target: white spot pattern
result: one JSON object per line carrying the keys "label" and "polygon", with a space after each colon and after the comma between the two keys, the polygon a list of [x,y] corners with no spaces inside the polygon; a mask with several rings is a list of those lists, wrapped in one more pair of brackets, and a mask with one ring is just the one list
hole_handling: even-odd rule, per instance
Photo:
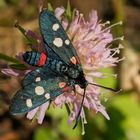
{"label": "white spot pattern", "polygon": [[55,23],[57,24],[53,24],[52,28],[55,32],[56,31],[59,29],[59,24]]}
{"label": "white spot pattern", "polygon": [[41,71],[37,69],[36,72],[40,72]]}
{"label": "white spot pattern", "polygon": [[50,94],[48,93],[46,93],[45,96],[46,99],[50,99]]}
{"label": "white spot pattern", "polygon": [[41,95],[44,94],[45,91],[43,87],[39,86],[38,86],[36,87],[35,88],[35,92],[37,95]]}
{"label": "white spot pattern", "polygon": [[62,47],[63,43],[63,40],[60,38],[55,38],[53,42],[53,44],[57,47]]}
{"label": "white spot pattern", "polygon": [[27,99],[26,102],[27,107],[32,107],[32,100],[31,99]]}
{"label": "white spot pattern", "polygon": [[67,38],[67,40],[65,40],[65,44],[68,45],[70,44],[70,42]]}
{"label": "white spot pattern", "polygon": [[41,78],[39,77],[37,77],[35,81],[37,82],[41,81]]}

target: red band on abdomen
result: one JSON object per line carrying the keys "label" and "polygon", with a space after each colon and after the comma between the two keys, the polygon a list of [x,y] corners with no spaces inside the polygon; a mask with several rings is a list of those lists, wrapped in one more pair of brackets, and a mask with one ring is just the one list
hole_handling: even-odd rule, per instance
{"label": "red band on abdomen", "polygon": [[41,52],[40,58],[38,64],[38,66],[42,66],[45,65],[47,57],[46,54],[42,53]]}

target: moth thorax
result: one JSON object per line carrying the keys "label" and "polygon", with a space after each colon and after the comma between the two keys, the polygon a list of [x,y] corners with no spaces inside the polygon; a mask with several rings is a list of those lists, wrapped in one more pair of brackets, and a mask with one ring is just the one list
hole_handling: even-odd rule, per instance
{"label": "moth thorax", "polygon": [[30,51],[32,52],[27,52],[23,54],[23,57],[24,61],[30,65],[35,66],[43,66],[46,62],[47,58],[46,54],[40,52],[36,52]]}
{"label": "moth thorax", "polygon": [[66,73],[68,71],[68,67],[66,65],[62,65],[61,67],[61,71],[62,73]]}
{"label": "moth thorax", "polygon": [[78,70],[71,67],[68,69],[68,73],[69,77],[74,78],[74,79],[78,78],[80,73],[79,72]]}
{"label": "moth thorax", "polygon": [[77,83],[80,87],[85,89],[86,88],[88,84],[87,80],[86,80],[84,75],[82,71],[79,75],[79,77],[74,81],[76,81],[76,85]]}

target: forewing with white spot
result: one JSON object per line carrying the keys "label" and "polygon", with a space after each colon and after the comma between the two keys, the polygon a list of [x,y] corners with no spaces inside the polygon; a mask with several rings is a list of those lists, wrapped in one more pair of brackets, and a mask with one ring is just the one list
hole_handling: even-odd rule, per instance
{"label": "forewing with white spot", "polygon": [[[74,48],[66,32],[59,21],[54,15],[54,14],[47,10],[45,10],[40,13],[40,20],[39,18],[40,24],[40,29],[44,39],[44,43],[48,44],[46,46],[46,47],[50,47],[66,64],[76,66],[81,66],[80,61],[75,49]],[[71,61],[71,60],[74,56],[75,60],[76,61]]]}
{"label": "forewing with white spot", "polygon": [[[70,86],[70,84],[67,79],[63,77],[58,75],[56,77],[55,73],[52,72],[51,74],[47,73],[45,77],[44,75],[44,79],[43,76],[38,74],[40,73],[36,71],[38,71],[39,70],[41,73],[41,69],[38,69],[32,72],[23,80],[24,86],[23,88],[18,91],[12,100],[12,103],[10,108],[10,112],[14,115],[16,115],[28,112],[48,101],[53,99],[66,91],[71,89],[72,91],[72,86]],[[33,76],[34,74],[34,81],[32,77],[31,81],[27,82],[32,74]],[[42,73],[43,75],[43,72]]]}
{"label": "forewing with white spot", "polygon": [[58,76],[59,76],[59,75],[55,73],[51,70],[48,68],[44,68],[46,67],[42,68],[38,68],[35,70],[28,73],[25,77],[22,82],[22,87],[24,87],[31,84],[32,83],[40,82],[41,80],[45,80],[46,79],[51,75],[53,75],[53,77]]}

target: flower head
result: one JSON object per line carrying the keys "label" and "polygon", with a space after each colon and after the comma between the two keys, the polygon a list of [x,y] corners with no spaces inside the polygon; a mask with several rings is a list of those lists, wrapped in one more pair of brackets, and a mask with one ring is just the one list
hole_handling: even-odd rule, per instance
{"label": "flower head", "polygon": [[[120,60],[120,59],[114,55],[119,52],[120,47],[111,49],[110,46],[111,42],[114,40],[110,30],[112,26],[106,27],[106,24],[110,24],[107,22],[102,24],[98,19],[97,12],[93,10],[89,15],[89,21],[85,20],[83,15],[77,10],[74,15],[70,22],[66,16],[64,7],[60,7],[55,9],[54,14],[59,20],[66,31],[69,37],[79,56],[86,78],[90,82],[95,82],[93,77],[103,77],[103,73],[99,72],[99,68],[104,68],[116,65]],[[71,124],[76,118],[80,107],[83,94],[83,89],[80,88],[80,86],[76,85],[76,91],[69,90],[68,93],[64,93],[54,99],[51,103],[52,103],[54,107],[62,107],[65,103],[68,107],[70,112],[68,123]],[[87,123],[85,114],[84,109],[93,110],[97,113],[97,112],[101,112],[108,120],[110,119],[104,107],[101,103],[99,98],[102,93],[101,92],[100,88],[92,85],[88,85],[86,92],[82,110],[80,115],[82,122],[82,126]],[[27,119],[33,119],[37,112],[39,112],[37,117],[39,125],[41,124],[45,115],[46,110],[51,102],[46,102],[42,105],[34,109],[27,113]],[[24,34],[29,38],[36,40],[36,43],[31,46],[32,49],[36,49],[41,52],[45,51],[44,50],[44,43],[41,36],[35,33],[30,30],[25,30]],[[22,72],[12,69],[3,69],[2,72],[9,75],[18,76],[22,76],[27,74],[27,73],[35,68],[26,64],[22,58],[22,54],[20,54],[16,57],[27,66],[28,70],[22,71]],[[84,135],[84,128],[83,133]]]}

